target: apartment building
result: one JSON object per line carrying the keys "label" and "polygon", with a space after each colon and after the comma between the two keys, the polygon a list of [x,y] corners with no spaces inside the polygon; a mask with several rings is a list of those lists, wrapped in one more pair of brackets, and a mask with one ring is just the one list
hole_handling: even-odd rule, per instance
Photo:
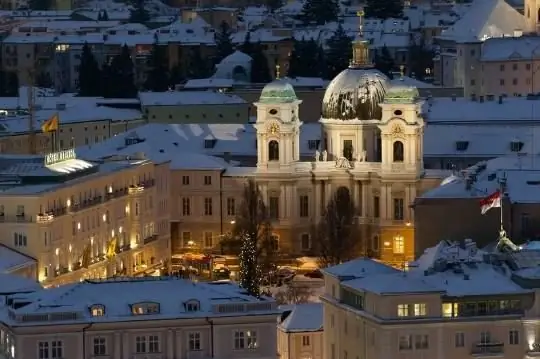
{"label": "apartment building", "polygon": [[276,319],[279,313],[272,298],[257,298],[250,296],[236,285],[228,282],[197,283],[170,277],[149,277],[145,278],[120,278],[109,280],[90,280],[26,294],[15,294],[6,298],[6,306],[1,308],[5,315],[0,326],[0,349],[5,358],[34,358],[38,359],[59,358],[145,358],[160,359],[177,358],[181,359],[210,357],[235,358],[255,357],[266,359],[274,359],[276,354]]}
{"label": "apartment building", "polygon": [[539,284],[536,275],[540,254],[537,250],[529,250],[487,253],[479,250],[471,239],[459,242],[444,241],[429,250],[416,261],[410,264],[408,271],[400,271],[369,259],[361,258],[325,269],[325,293],[321,298],[324,304],[324,352],[326,358],[388,358],[407,357],[411,358],[434,357],[464,358],[477,357],[526,358],[538,355],[538,329],[535,319],[538,315],[537,289]]}
{"label": "apartment building", "polygon": [[92,163],[77,158],[74,149],[39,156],[15,156],[3,157],[0,161],[2,169],[0,176],[4,190],[0,193],[0,227],[5,235],[0,239],[1,243],[37,260],[39,282],[46,286],[78,281],[87,278],[109,277],[116,274],[135,275],[155,272],[167,267],[170,251],[168,198],[169,194],[169,168],[167,162],[156,163],[146,160],[142,153],[137,157],[115,157]]}
{"label": "apartment building", "polygon": [[322,303],[303,303],[279,308],[283,310],[277,328],[277,337],[278,357],[285,359],[322,359],[324,354],[323,347],[323,307]]}

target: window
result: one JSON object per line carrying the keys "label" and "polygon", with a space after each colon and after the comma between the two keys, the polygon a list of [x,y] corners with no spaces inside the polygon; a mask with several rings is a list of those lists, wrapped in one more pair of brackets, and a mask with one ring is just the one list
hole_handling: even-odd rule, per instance
{"label": "window", "polygon": [[212,216],[213,212],[212,203],[212,198],[208,197],[204,199],[204,215],[207,216]]}
{"label": "window", "polygon": [[503,86],[504,86],[505,82],[505,80],[504,79],[500,79],[500,85]]}
{"label": "window", "polygon": [[150,335],[148,339],[148,348],[149,353],[156,353],[160,352],[159,343],[159,337],[156,335]]}
{"label": "window", "polygon": [[96,356],[102,356],[106,355],[106,338],[100,337],[95,337],[93,340],[93,355]]}
{"label": "window", "polygon": [[401,335],[399,338],[399,350],[408,350],[412,349],[412,340],[410,335]]}
{"label": "window", "polygon": [[503,64],[500,65],[500,69],[501,73],[503,71],[505,71],[505,65]]}
{"label": "window", "polygon": [[509,332],[509,344],[512,345],[518,345],[520,344],[519,335],[519,331],[515,329],[511,329]]}
{"label": "window", "polygon": [[396,254],[403,254],[404,252],[404,238],[402,235],[398,235],[393,238],[393,252]]}
{"label": "window", "polygon": [[376,195],[373,199],[373,203],[374,207],[373,214],[374,218],[379,218],[380,216],[380,198],[377,196]]}
{"label": "window", "polygon": [[475,86],[475,80],[473,79],[470,80],[470,85],[473,86]]}
{"label": "window", "polygon": [[396,162],[403,162],[404,160],[404,147],[403,142],[399,141],[395,141],[393,144],[393,161]]}
{"label": "window", "polygon": [[234,336],[234,349],[238,350],[240,349],[244,349],[245,347],[245,333],[242,331],[235,331]]}
{"label": "window", "polygon": [[194,300],[193,300],[186,303],[185,302],[185,307],[187,312],[196,312],[200,309],[200,305],[198,301]]}
{"label": "window", "polygon": [[93,305],[92,307],[91,305],[90,311],[92,316],[95,317],[103,316],[104,314],[104,306],[102,305]]}
{"label": "window", "polygon": [[354,153],[353,146],[353,141],[351,140],[344,140],[343,143],[343,154],[342,152],[343,157],[350,161],[354,160],[353,159],[353,151]]}
{"label": "window", "polygon": [[61,341],[52,341],[51,344],[50,358],[53,359],[63,359],[63,342]]}
{"label": "window", "polygon": [[302,250],[309,250],[311,247],[311,242],[309,233],[303,233],[301,236],[301,246]]}
{"label": "window", "polygon": [[38,345],[38,359],[48,359],[50,358],[49,353],[49,343],[47,342],[39,342]]}
{"label": "window", "polygon": [[422,334],[418,335],[415,335],[415,349],[428,349],[429,344],[428,343],[428,335]]}
{"label": "window", "polygon": [[513,70],[516,71],[518,70],[518,64],[515,64],[515,62],[512,66]]}
{"label": "window", "polygon": [[526,64],[526,70],[531,70],[531,64]]}
{"label": "window", "polygon": [[200,351],[201,349],[201,333],[199,332],[190,332],[188,336],[188,343],[189,351]]}
{"label": "window", "polygon": [[191,236],[191,232],[182,232],[182,243],[184,247],[187,247],[191,245],[192,243]]}
{"label": "window", "polygon": [[309,215],[309,200],[307,195],[301,195],[299,199],[299,213],[300,217],[308,217]]}
{"label": "window", "polygon": [[420,303],[418,304],[414,304],[414,316],[426,316],[426,304],[424,303]]}
{"label": "window", "polygon": [[271,196],[270,198],[269,196],[269,215],[271,219],[278,219],[279,217],[279,197],[275,196]]}
{"label": "window", "polygon": [[211,232],[205,232],[204,235],[204,246],[207,247],[213,247],[213,233]]}
{"label": "window", "polygon": [[182,176],[182,185],[189,185],[190,183],[190,177],[188,176]]}
{"label": "window", "polygon": [[144,302],[146,303],[141,303],[133,304],[132,307],[132,314],[135,315],[142,315],[159,313],[160,311],[160,307],[159,303],[149,302]]}
{"label": "window", "polygon": [[147,346],[146,337],[144,336],[137,336],[136,339],[136,345],[135,352],[138,353],[146,353],[147,351]]}
{"label": "window", "polygon": [[487,344],[491,343],[491,335],[489,331],[484,331],[480,333],[480,344]]}
{"label": "window", "polygon": [[402,198],[394,198],[393,203],[394,201],[394,220],[403,220],[404,218],[404,199]]}
{"label": "window", "polygon": [[455,346],[456,348],[460,348],[465,346],[465,334],[462,332],[456,332],[455,335]]}
{"label": "window", "polygon": [[408,317],[409,315],[409,308],[408,304],[399,304],[397,308],[397,311],[398,317]]}
{"label": "window", "polygon": [[182,199],[182,215],[185,216],[190,216],[191,214],[191,202],[190,198],[185,197],[183,198]]}
{"label": "window", "polygon": [[517,85],[518,83],[518,79],[516,78],[515,77],[512,81],[513,85]]}
{"label": "window", "polygon": [[27,238],[26,234],[18,233],[14,233],[14,246],[17,247],[26,247],[27,245]]}
{"label": "window", "polygon": [[210,176],[204,176],[204,185],[211,185],[212,183],[212,177]]}
{"label": "window", "polygon": [[279,161],[279,144],[277,141],[273,140],[269,142],[268,147],[268,155],[269,161]]}
{"label": "window", "polygon": [[235,198],[227,198],[227,215],[230,216],[235,216],[236,214],[236,209]]}
{"label": "window", "polygon": [[302,345],[305,346],[310,346],[310,336],[308,335],[303,335],[302,338]]}

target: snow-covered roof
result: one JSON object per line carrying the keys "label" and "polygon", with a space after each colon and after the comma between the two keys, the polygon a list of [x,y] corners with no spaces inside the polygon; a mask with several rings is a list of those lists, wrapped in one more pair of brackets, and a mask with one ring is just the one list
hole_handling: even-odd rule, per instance
{"label": "snow-covered roof", "polygon": [[503,177],[506,178],[506,188],[505,192],[509,200],[513,203],[540,203],[540,156],[517,155],[517,154],[481,162],[461,172],[457,178],[450,182],[433,189],[420,195],[416,200],[445,198],[464,199],[469,198],[478,199],[482,198],[495,191],[499,188],[498,180]]}
{"label": "snow-covered roof", "polygon": [[539,58],[540,56],[540,37],[524,36],[522,37],[515,37],[493,38],[485,41],[482,46],[482,50],[481,61],[494,61],[517,60],[521,61]]}
{"label": "snow-covered roof", "polygon": [[471,3],[469,9],[465,12],[463,16],[450,27],[442,32],[441,38],[451,40],[458,42],[468,42],[483,41],[489,38],[507,36],[514,36],[515,30],[524,30],[527,28],[524,16],[503,0],[478,0]]}
{"label": "snow-covered roof", "polygon": [[9,273],[24,267],[35,264],[36,260],[20,252],[14,250],[4,245],[0,245],[0,273]]}
{"label": "snow-covered roof", "polygon": [[[18,325],[36,325],[35,321],[18,322],[17,318],[26,314],[36,314],[73,313],[72,317],[66,315],[63,320],[71,322],[100,322],[196,318],[224,316],[234,316],[279,314],[274,299],[264,297],[260,299],[250,296],[243,290],[231,282],[196,282],[170,277],[147,277],[143,278],[122,278],[107,280],[88,280],[78,283],[66,285],[37,292],[13,297],[18,301],[30,302],[31,303],[17,309],[8,308]],[[157,312],[140,315],[133,314],[132,306],[138,304],[155,304]],[[91,306],[98,306],[103,309],[103,316],[91,316]],[[187,302],[199,304],[199,310],[188,310]],[[227,306],[222,312],[217,306]]]}
{"label": "snow-covered roof", "polygon": [[321,331],[323,328],[323,303],[305,303],[303,304],[297,304],[290,308],[291,312],[278,326],[282,331],[291,333],[292,332],[296,333]]}
{"label": "snow-covered roof", "polygon": [[246,104],[245,100],[237,96],[214,91],[170,91],[166,92],[139,92],[139,99],[141,103],[141,107],[156,106],[168,106],[191,105],[196,105],[239,104]]}
{"label": "snow-covered roof", "polygon": [[231,54],[223,59],[220,63],[221,64],[227,64],[250,63],[252,60],[251,56],[248,55],[238,50],[236,50]]}
{"label": "snow-covered roof", "polygon": [[4,273],[0,273],[0,296],[4,296],[9,294],[22,293],[26,293],[40,291],[42,288],[40,284],[36,280],[29,278],[24,277],[17,275]]}
{"label": "snow-covered roof", "polygon": [[360,278],[377,274],[391,274],[399,271],[391,267],[371,259],[362,257],[334,266],[322,269],[323,273],[335,277],[343,279]]}

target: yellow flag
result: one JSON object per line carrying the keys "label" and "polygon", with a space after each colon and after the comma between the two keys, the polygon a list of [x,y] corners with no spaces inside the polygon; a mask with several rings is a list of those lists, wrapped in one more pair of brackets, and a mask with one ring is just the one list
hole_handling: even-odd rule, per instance
{"label": "yellow flag", "polygon": [[57,131],[59,126],[59,117],[58,113],[55,113],[50,119],[43,123],[42,127],[42,131],[46,133],[51,132]]}
{"label": "yellow flag", "polygon": [[117,242],[116,238],[114,238],[109,241],[106,256],[109,258],[115,257],[116,253]]}

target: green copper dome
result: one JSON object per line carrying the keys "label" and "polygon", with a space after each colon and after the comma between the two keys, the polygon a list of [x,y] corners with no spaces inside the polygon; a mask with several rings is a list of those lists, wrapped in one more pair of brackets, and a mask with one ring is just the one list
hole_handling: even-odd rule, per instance
{"label": "green copper dome", "polygon": [[406,103],[415,102],[419,97],[419,93],[417,88],[413,86],[410,86],[398,84],[390,87],[387,92],[385,98],[385,102],[394,103]]}
{"label": "green copper dome", "polygon": [[263,103],[288,103],[298,100],[296,95],[293,87],[290,83],[283,79],[279,79],[267,84],[263,89],[259,101]]}

